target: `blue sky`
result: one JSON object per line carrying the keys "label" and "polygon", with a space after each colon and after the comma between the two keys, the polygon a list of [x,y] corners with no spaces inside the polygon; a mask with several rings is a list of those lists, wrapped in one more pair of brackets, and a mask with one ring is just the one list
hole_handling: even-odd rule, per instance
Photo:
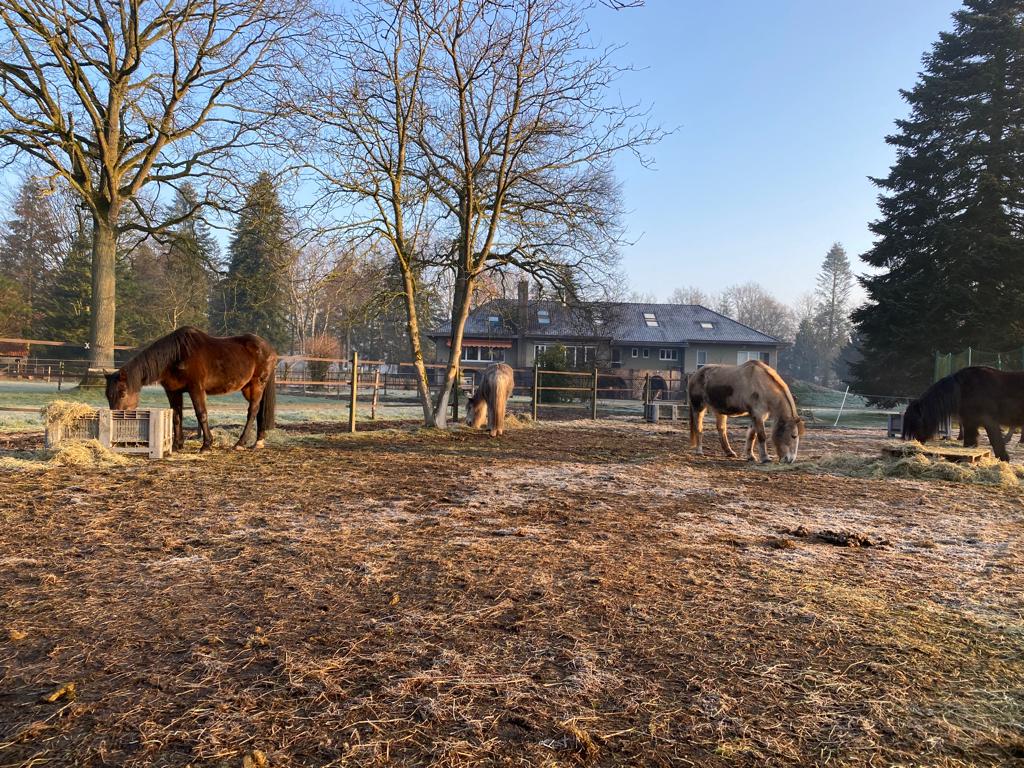
{"label": "blue sky", "polygon": [[664,299],[673,288],[691,284],[714,293],[731,284],[754,279],[787,303],[812,288],[819,264],[834,240],[844,244],[858,273],[865,267],[855,258],[871,246],[868,223],[877,217],[876,190],[867,176],[885,176],[895,156],[883,138],[894,130],[893,120],[908,113],[898,89],[911,89],[921,68],[921,58],[942,31],[952,29],[951,13],[962,4],[957,0],[649,0],[645,8],[616,12],[597,8],[591,15],[593,35],[604,44],[624,44],[617,60],[643,69],[619,80],[622,99],[647,102],[657,122],[679,129],[652,149],[657,170],[646,170],[625,157],[617,168],[623,185],[629,237],[639,242],[623,250],[623,265],[633,289]]}

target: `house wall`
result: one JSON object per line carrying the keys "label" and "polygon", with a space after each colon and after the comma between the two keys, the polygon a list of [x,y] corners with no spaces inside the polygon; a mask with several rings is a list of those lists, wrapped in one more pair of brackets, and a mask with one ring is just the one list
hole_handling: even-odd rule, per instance
{"label": "house wall", "polygon": [[[620,369],[644,372],[651,372],[669,370],[677,370],[682,367],[685,354],[685,348],[638,344],[614,345],[620,351]],[[660,353],[662,349],[676,349],[677,359],[661,359]],[[637,349],[637,357],[632,356],[633,349]],[[644,357],[645,350],[649,356]]]}
{"label": "house wall", "polygon": [[684,368],[686,372],[691,373],[697,370],[697,351],[707,351],[707,364],[719,364],[736,365],[738,361],[738,356],[741,351],[767,351],[771,357],[768,364],[774,368],[778,366],[778,350],[774,347],[766,347],[735,345],[720,345],[695,343],[686,349]]}

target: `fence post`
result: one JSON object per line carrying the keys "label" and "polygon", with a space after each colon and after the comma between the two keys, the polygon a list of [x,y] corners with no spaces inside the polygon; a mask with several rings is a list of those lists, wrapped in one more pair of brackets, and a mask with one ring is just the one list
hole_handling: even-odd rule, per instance
{"label": "fence post", "polygon": [[64,363],[62,360],[59,365],[58,380],[58,391],[61,391],[63,379],[64,367]]}
{"label": "fence post", "polygon": [[650,394],[650,373],[645,374],[642,397],[644,407],[650,404],[649,398]]}
{"label": "fence post", "polygon": [[379,368],[375,373],[371,406],[371,420],[375,419],[376,410],[378,399],[378,394],[380,382],[380,373]]}
{"label": "fence post", "polygon": [[598,369],[595,364],[593,375],[592,398],[592,419],[596,420],[598,416]]}
{"label": "fence post", "polygon": [[539,386],[539,363],[535,362],[534,367],[534,371],[532,391],[532,420],[537,422],[538,414]]}
{"label": "fence post", "polygon": [[357,398],[358,376],[358,353],[353,350],[351,362],[352,367],[350,381],[351,388],[350,393],[349,416],[349,433],[356,433],[356,416]]}
{"label": "fence post", "polygon": [[967,367],[970,367],[972,364],[972,348],[969,346],[967,349]]}

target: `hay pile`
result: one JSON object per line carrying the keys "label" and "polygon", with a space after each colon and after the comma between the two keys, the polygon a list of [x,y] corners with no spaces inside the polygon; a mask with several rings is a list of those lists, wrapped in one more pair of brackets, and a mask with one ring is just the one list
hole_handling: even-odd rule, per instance
{"label": "hay pile", "polygon": [[58,449],[29,452],[22,452],[7,456],[0,456],[0,469],[28,471],[40,471],[57,467],[99,468],[130,465],[136,462],[128,456],[116,453],[108,449],[95,440],[76,440],[62,443]]}
{"label": "hay pile", "polygon": [[1021,481],[1024,477],[1024,467],[988,458],[974,464],[955,463],[944,460],[933,460],[921,454],[914,454],[899,458],[876,457],[853,453],[837,453],[790,465],[775,464],[757,465],[761,471],[774,472],[799,470],[869,479],[897,478],[931,480],[940,480],[971,484],[992,485],[1015,489],[1022,487]]}
{"label": "hay pile", "polygon": [[79,419],[91,417],[96,415],[96,409],[86,403],[61,400],[55,400],[42,407],[40,411],[44,423],[48,425],[59,424],[63,426],[69,426]]}

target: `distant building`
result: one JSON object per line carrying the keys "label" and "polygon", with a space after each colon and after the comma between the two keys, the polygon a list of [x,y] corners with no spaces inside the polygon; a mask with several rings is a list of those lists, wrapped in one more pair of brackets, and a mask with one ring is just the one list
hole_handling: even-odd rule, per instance
{"label": "distant building", "polygon": [[[518,368],[532,367],[536,355],[557,344],[565,347],[567,362],[571,368],[590,369],[596,364],[603,370],[616,369],[625,374],[693,372],[707,364],[736,364],[757,358],[776,368],[780,341],[700,305],[628,303],[594,303],[572,308],[556,301],[529,299],[527,282],[522,282],[517,300],[503,299],[491,300],[470,314],[465,327],[461,360],[464,367],[478,367],[498,359]],[[437,361],[447,361],[451,327],[443,324],[427,335],[435,342]]]}

